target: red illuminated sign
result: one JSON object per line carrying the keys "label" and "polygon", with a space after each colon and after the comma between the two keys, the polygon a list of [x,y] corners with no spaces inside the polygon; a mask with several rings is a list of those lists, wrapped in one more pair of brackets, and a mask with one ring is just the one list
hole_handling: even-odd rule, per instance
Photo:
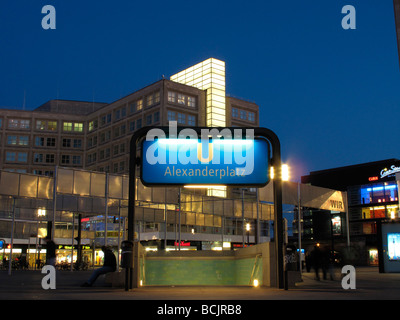
{"label": "red illuminated sign", "polygon": [[372,176],[374,177],[369,177],[368,180],[370,181],[374,181],[378,180],[378,176]]}
{"label": "red illuminated sign", "polygon": [[[190,246],[190,242],[187,242],[181,241],[180,246],[183,247],[188,247]],[[174,246],[179,246],[179,244],[180,243],[176,242],[175,241]]]}

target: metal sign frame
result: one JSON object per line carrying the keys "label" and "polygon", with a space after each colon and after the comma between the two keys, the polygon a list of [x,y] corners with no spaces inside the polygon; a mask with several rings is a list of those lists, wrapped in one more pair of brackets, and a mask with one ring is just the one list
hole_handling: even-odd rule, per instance
{"label": "metal sign frame", "polygon": [[[281,168],[282,164],[281,157],[281,148],[279,139],[275,133],[270,129],[259,127],[241,127],[229,128],[219,127],[215,128],[205,127],[189,127],[193,130],[200,136],[201,134],[201,129],[216,129],[220,130],[227,129],[242,129],[242,134],[248,129],[254,130],[254,138],[261,137],[269,141],[271,145],[272,155],[271,159],[267,159],[274,168],[273,190],[274,198],[274,237],[276,253],[277,286],[281,289],[285,288],[283,244],[283,230],[282,207],[282,175]],[[135,241],[134,237],[135,227],[135,206],[136,184],[136,167],[141,163],[141,159],[137,155],[141,141],[151,129],[161,129],[168,137],[170,128],[166,126],[146,126],[134,133],[130,141],[129,183],[128,225],[128,241]],[[126,268],[125,290],[133,289],[133,268]],[[187,127],[177,127],[177,134]]]}

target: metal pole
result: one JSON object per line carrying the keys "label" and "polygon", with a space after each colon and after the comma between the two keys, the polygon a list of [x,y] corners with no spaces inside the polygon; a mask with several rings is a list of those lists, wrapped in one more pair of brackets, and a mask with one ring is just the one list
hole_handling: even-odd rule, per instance
{"label": "metal pole", "polygon": [[179,192],[178,194],[179,198],[178,201],[179,199],[178,205],[179,203],[179,231],[178,229],[179,235],[179,240],[178,249],[180,252],[181,248],[181,188],[179,188]]}
{"label": "metal pole", "polygon": [[347,223],[346,229],[347,245],[349,248],[350,246],[350,233],[349,228],[350,230],[349,221],[349,213],[348,198],[348,194],[346,191],[346,225]]}
{"label": "metal pole", "polygon": [[302,245],[301,238],[302,231],[301,224],[301,216],[302,212],[301,207],[301,185],[302,184],[298,183],[298,240],[299,246],[298,244],[299,250],[299,270],[301,275],[302,273],[302,259],[301,261],[302,256],[301,249]]}
{"label": "metal pole", "polygon": [[256,231],[256,240],[255,238],[256,244],[259,244],[260,242],[260,229],[259,212],[259,188],[256,188],[256,203],[257,207],[256,212],[257,216],[256,225],[255,233]]}
{"label": "metal pole", "polygon": [[168,249],[167,248],[167,188],[165,188],[165,193],[164,191],[165,196],[164,209],[164,223],[165,227],[164,234],[164,250]]}
{"label": "metal pole", "polygon": [[9,267],[8,274],[11,275],[12,265],[12,256],[13,248],[14,234],[15,216],[15,199],[13,196],[13,217],[11,231],[11,245],[10,250],[9,263]]}
{"label": "metal pole", "polygon": [[71,252],[71,262],[70,271],[73,271],[73,263],[74,247],[74,236],[75,226],[75,222],[74,213],[72,213],[72,236],[71,241],[72,239]]}
{"label": "metal pole", "polygon": [[244,211],[244,190],[242,187],[242,248],[246,247],[245,246],[245,228]]}
{"label": "metal pole", "polygon": [[56,205],[57,189],[57,185],[58,179],[57,174],[58,170],[58,166],[55,166],[55,169],[53,183],[53,222],[51,235],[51,239],[54,241],[55,234],[55,230],[56,212]]}
{"label": "metal pole", "polygon": [[106,172],[105,187],[105,220],[104,227],[105,231],[104,236],[104,245],[107,246],[108,238],[107,240],[108,222],[108,185],[109,174],[107,173]]}

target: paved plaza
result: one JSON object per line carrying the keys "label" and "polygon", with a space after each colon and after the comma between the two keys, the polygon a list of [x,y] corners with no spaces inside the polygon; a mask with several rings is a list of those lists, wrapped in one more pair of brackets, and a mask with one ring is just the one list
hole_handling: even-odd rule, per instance
{"label": "paved plaza", "polygon": [[58,271],[56,277],[56,289],[50,289],[44,290],[41,283],[44,276],[40,271],[13,271],[10,276],[7,271],[0,271],[0,300],[7,300],[249,300],[390,300],[400,300],[400,273],[379,273],[377,267],[358,267],[356,271],[356,289],[342,289],[340,269],[335,271],[335,280],[315,280],[314,273],[303,273],[301,282],[294,287],[287,290],[261,287],[236,287],[182,286],[161,286],[143,287],[127,291],[122,288],[112,287],[105,282],[104,276],[100,277],[92,287],[80,287],[82,283],[89,278],[91,271]]}

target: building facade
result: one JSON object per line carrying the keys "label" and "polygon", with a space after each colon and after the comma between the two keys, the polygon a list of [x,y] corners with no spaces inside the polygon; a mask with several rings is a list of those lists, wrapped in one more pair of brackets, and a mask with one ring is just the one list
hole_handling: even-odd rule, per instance
{"label": "building facade", "polygon": [[[380,223],[389,221],[394,222],[398,222],[400,217],[399,210],[398,185],[396,179],[396,172],[400,171],[400,159],[389,159],[385,160],[348,166],[313,172],[308,175],[302,177],[302,183],[307,183],[316,186],[337,189],[335,190],[347,191],[348,199],[348,207],[349,233],[352,245],[358,248],[359,262],[366,264],[378,264],[378,247],[381,236],[378,231]],[[324,240],[331,240],[329,236],[331,233],[329,222],[325,219],[325,228],[320,228],[319,231],[325,234]],[[316,217],[319,213],[310,210],[308,219],[304,218],[304,223],[308,220],[319,220]],[[308,230],[309,235],[314,233],[310,230]]]}
{"label": "building facade", "polygon": [[[105,103],[63,100],[51,100],[33,110],[22,110],[0,109],[0,169],[4,171],[48,176],[53,177],[57,167],[86,170],[95,172],[124,175],[129,173],[129,151],[131,137],[135,131],[145,126],[168,126],[170,121],[176,121],[179,126],[259,127],[259,108],[255,103],[227,96],[225,92],[225,62],[211,58],[172,76],[170,80],[164,78],[111,103]],[[253,244],[256,240],[256,220],[252,210],[246,210],[246,224],[251,224],[251,231],[245,231],[243,207],[253,206],[255,199],[255,189],[224,188],[186,190],[181,194],[182,210],[181,224],[177,222],[177,202],[164,204],[152,203],[152,199],[140,203],[141,220],[137,223],[140,240],[151,249],[176,247],[178,227],[180,233],[188,235],[179,241],[178,246],[193,249],[232,248],[234,241],[241,242],[245,235]],[[124,236],[120,232],[126,221],[119,221],[125,215],[110,214],[105,219],[103,211],[98,214],[81,215],[71,212],[60,213],[67,221],[74,220],[74,226],[69,222],[55,222],[56,236],[71,228],[82,228],[82,240],[85,245],[87,259],[98,262],[97,255],[92,258],[90,251],[91,245],[101,245],[105,233],[107,244],[118,245],[117,240]],[[37,246],[39,234],[45,236],[45,215],[37,225],[31,222],[17,221],[18,229],[29,230],[29,234],[36,234],[36,240],[26,240],[22,230],[20,238],[14,244],[29,243],[21,249],[24,254],[30,246]],[[229,210],[233,213],[228,217],[221,217],[214,213],[219,210],[212,197],[233,198],[251,198],[251,202],[238,200],[242,214],[230,203]],[[10,213],[4,211],[0,216],[1,231],[0,238],[10,239]],[[71,238],[69,234],[62,242],[63,257],[70,256]],[[263,218],[262,236],[268,236],[268,225]],[[222,241],[224,233],[230,236],[228,245]],[[38,214],[38,209],[32,207],[34,214]],[[33,221],[39,217],[32,217]],[[89,238],[83,239],[87,234]]]}

